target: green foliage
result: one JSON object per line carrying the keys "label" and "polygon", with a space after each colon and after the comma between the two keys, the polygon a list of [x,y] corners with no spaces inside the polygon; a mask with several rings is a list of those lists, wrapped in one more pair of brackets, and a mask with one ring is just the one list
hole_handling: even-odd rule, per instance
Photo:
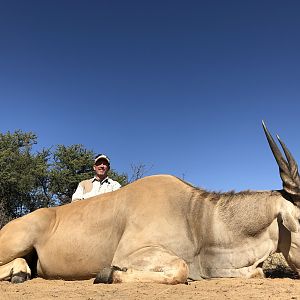
{"label": "green foliage", "polygon": [[51,193],[55,195],[57,200],[59,204],[64,204],[70,202],[73,194],[79,182],[86,179],[90,178],[95,174],[92,168],[93,162],[93,152],[84,148],[83,145],[78,144],[67,147],[63,145],[58,145],[54,153],[53,158],[53,162],[52,167],[49,173],[50,181],[49,189]]}
{"label": "green foliage", "polygon": [[32,147],[36,143],[37,137],[33,132],[25,133],[19,130],[13,133],[0,134],[0,197],[2,214],[10,218],[14,218],[41,207],[45,206],[48,200],[44,192],[41,187],[41,182],[47,175],[47,158],[49,154],[49,150],[44,150],[41,152],[36,154],[32,154]]}

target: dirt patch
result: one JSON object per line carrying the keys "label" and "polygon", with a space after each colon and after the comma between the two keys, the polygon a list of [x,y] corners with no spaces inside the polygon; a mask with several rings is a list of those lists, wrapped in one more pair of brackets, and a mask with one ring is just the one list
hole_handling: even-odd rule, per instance
{"label": "dirt patch", "polygon": [[9,282],[0,282],[0,297],[2,300],[23,299],[86,299],[90,300],[97,299],[127,299],[131,300],[136,299],[173,299],[177,300],[192,299],[277,299],[300,299],[300,281],[292,279],[220,279],[204,280],[185,285],[184,284],[172,286],[157,284],[134,283],[128,284],[124,284],[102,285],[104,284],[93,285],[93,280],[79,281],[47,280],[37,278],[21,284],[12,284]]}

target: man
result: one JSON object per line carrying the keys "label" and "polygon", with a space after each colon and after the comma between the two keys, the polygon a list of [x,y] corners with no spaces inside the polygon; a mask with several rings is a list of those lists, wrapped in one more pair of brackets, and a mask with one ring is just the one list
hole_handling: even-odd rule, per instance
{"label": "man", "polygon": [[85,199],[91,197],[101,194],[114,191],[120,188],[122,186],[118,182],[113,180],[107,176],[107,174],[110,168],[110,160],[106,155],[102,154],[98,154],[95,158],[93,168],[95,172],[95,176],[91,179],[81,181],[72,197],[72,202],[79,200]]}

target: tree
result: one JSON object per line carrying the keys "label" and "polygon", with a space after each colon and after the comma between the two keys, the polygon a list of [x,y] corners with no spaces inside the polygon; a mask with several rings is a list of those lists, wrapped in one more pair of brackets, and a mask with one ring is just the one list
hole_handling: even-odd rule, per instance
{"label": "tree", "polygon": [[128,182],[130,182],[130,183],[139,179],[145,176],[150,170],[153,166],[149,167],[148,168],[146,164],[141,163],[139,164],[131,164],[131,172],[132,174]]}
{"label": "tree", "polygon": [[0,199],[1,203],[0,205],[2,215],[9,219],[17,217],[41,207],[45,206],[46,197],[44,192],[41,188],[40,182],[47,174],[47,158],[49,154],[49,150],[43,150],[42,152],[35,154],[32,153],[32,148],[37,142],[37,138],[35,134],[31,132],[25,133],[19,130],[12,133],[0,134]]}
{"label": "tree", "polygon": [[53,155],[53,162],[51,168],[49,177],[50,181],[49,189],[53,195],[57,202],[57,204],[63,204],[71,202],[71,198],[79,182],[92,177],[94,173],[92,168],[93,160],[94,155],[92,151],[85,149],[83,145],[79,144],[75,144],[70,146],[58,145]]}

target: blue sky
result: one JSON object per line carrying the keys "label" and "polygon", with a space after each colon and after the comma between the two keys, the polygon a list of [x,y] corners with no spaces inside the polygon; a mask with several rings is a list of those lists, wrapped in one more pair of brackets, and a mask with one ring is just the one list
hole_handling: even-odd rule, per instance
{"label": "blue sky", "polygon": [[1,108],[0,129],[2,133],[15,130],[32,131],[38,135],[38,146],[42,148],[58,145],[81,144],[97,153],[102,152],[110,155],[115,171],[130,173],[131,164],[145,164],[150,168],[149,175],[163,173],[176,175],[198,186],[217,191],[256,189],[280,189],[281,185],[277,166],[266,141],[261,125],[263,118],[273,135],[278,133],[288,146],[296,158],[300,161],[299,121],[300,97],[300,38],[300,1],[230,1],[219,0],[195,1],[112,1],[67,1],[63,0],[39,1],[11,1],[0,1],[0,96]]}

